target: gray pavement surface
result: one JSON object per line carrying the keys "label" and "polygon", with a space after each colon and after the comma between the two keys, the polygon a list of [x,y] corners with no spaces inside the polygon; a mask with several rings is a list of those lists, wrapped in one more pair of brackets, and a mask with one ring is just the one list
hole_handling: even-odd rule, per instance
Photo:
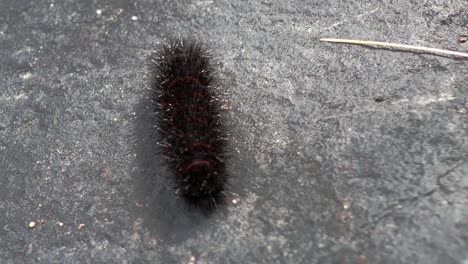
{"label": "gray pavement surface", "polygon": [[[0,6],[0,263],[410,263],[468,264],[468,61],[431,55],[318,42],[320,37],[339,37],[397,42],[468,51],[468,43],[458,43],[459,35],[468,35],[468,2],[464,0],[306,1],[302,0],[250,1],[212,0],[194,1],[70,1],[3,1]],[[170,36],[187,36],[203,40],[214,51],[227,101],[224,116],[231,136],[229,204],[207,217],[175,199],[162,159],[155,151],[154,122],[149,103],[145,62],[153,48]],[[27,227],[32,220],[37,224],[34,228]]]}

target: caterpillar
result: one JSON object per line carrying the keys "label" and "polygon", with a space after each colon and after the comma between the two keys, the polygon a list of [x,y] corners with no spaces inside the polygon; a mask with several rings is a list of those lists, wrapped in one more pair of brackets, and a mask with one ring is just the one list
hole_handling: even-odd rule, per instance
{"label": "caterpillar", "polygon": [[184,39],[170,41],[158,49],[150,58],[150,67],[152,76],[152,96],[158,131],[160,151],[164,156],[168,167],[174,179],[176,194],[191,203],[206,206],[211,210],[223,201],[224,193],[227,182],[226,163],[226,155],[227,139],[225,129],[221,121],[220,111],[221,107],[218,93],[217,80],[214,68],[210,61],[212,57],[210,51],[200,42]]}

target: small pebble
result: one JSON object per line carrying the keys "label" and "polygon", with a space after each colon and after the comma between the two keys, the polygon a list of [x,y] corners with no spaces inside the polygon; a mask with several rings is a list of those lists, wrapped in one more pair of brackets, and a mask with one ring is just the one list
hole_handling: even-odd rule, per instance
{"label": "small pebble", "polygon": [[24,72],[26,73],[21,73],[20,76],[21,79],[26,80],[31,78],[32,76],[33,75],[29,72]]}
{"label": "small pebble", "polygon": [[102,13],[102,11],[103,10],[100,9],[96,10],[96,14],[99,15],[103,14]]}
{"label": "small pebble", "polygon": [[460,36],[459,38],[459,42],[461,43],[465,43],[468,42],[468,36]]}
{"label": "small pebble", "polygon": [[79,224],[78,229],[83,229],[85,226],[85,224]]}
{"label": "small pebble", "polygon": [[378,96],[374,98],[374,101],[377,102],[381,102],[385,101],[385,98],[382,96]]}
{"label": "small pebble", "polygon": [[194,258],[196,257],[192,256],[189,258],[189,262],[187,263],[191,264],[194,264],[196,259]]}
{"label": "small pebble", "polygon": [[33,221],[31,221],[28,226],[30,227],[28,228],[32,228],[31,229],[35,227],[36,225],[37,224]]}
{"label": "small pebble", "polygon": [[342,205],[344,209],[349,209],[350,207],[350,200],[348,199],[343,199],[342,201]]}
{"label": "small pebble", "polygon": [[58,222],[58,224],[61,228],[63,225],[63,223],[62,222]]}
{"label": "small pebble", "polygon": [[238,204],[239,201],[237,199],[233,199],[232,202],[234,205]]}
{"label": "small pebble", "polygon": [[137,16],[133,16],[132,15],[131,20],[135,21],[139,19],[138,18]]}

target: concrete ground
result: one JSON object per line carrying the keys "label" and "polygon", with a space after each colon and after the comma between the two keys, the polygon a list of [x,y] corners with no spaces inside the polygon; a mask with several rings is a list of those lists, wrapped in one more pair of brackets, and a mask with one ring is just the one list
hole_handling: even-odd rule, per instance
{"label": "concrete ground", "polygon": [[[220,1],[96,1],[30,1],[0,1],[0,239],[0,263],[415,263],[468,264],[468,61],[431,55],[318,42],[322,36],[387,41],[468,51],[468,43],[458,43],[459,36],[468,34],[468,2],[464,0],[306,1],[302,0]],[[229,107],[223,114],[231,136],[229,203],[211,215],[206,216],[175,199],[163,161],[156,152],[153,115],[149,106],[146,61],[152,50],[170,36],[187,36],[203,40],[214,51]],[[27,227],[34,220],[35,228]]]}

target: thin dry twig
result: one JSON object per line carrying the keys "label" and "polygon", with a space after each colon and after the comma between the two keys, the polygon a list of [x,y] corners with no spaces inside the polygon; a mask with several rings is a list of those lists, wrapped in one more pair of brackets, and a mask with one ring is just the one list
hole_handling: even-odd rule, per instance
{"label": "thin dry twig", "polygon": [[441,55],[446,56],[453,56],[468,59],[468,53],[441,49],[410,45],[382,42],[357,40],[343,39],[327,38],[323,38],[319,41],[328,42],[338,43],[353,44],[359,45],[374,46],[388,48],[403,50],[407,51],[422,52]]}

